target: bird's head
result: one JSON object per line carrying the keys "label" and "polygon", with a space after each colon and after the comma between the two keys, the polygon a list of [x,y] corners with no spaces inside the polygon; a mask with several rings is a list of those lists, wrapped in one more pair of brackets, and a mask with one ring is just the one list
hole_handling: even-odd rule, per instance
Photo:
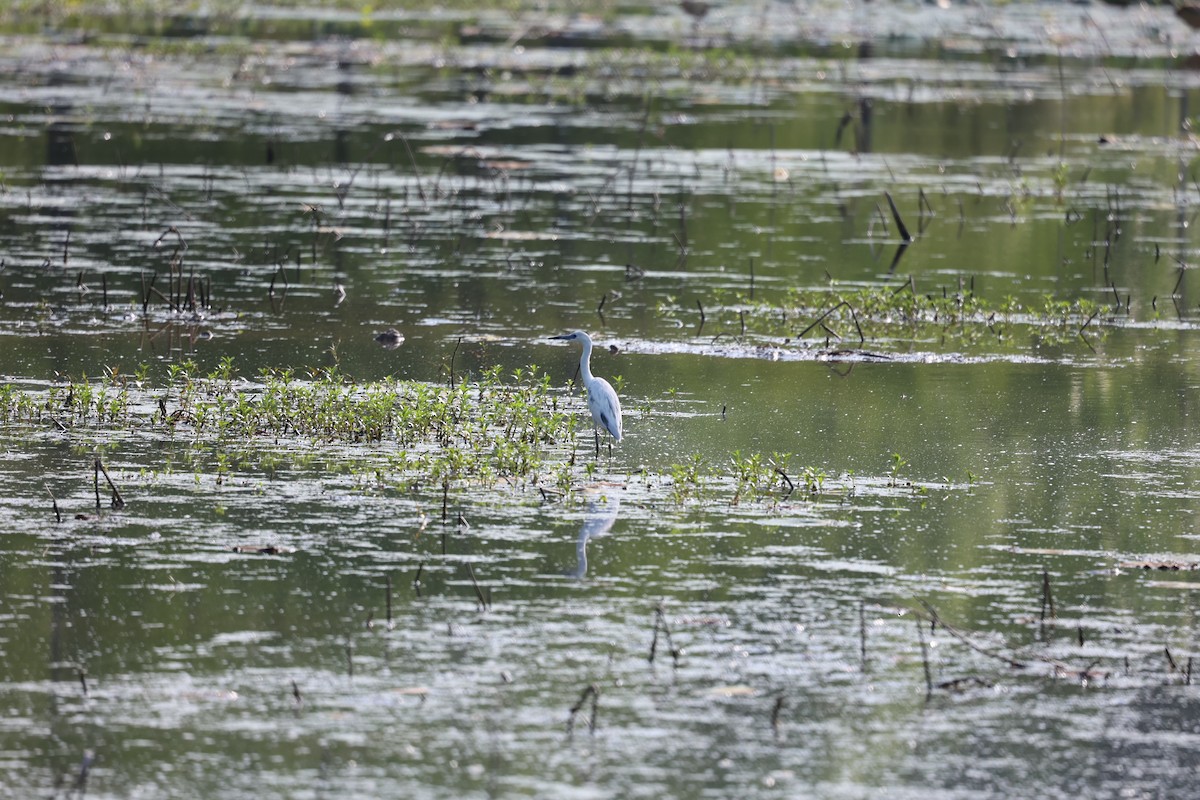
{"label": "bird's head", "polygon": [[591,341],[589,335],[583,331],[578,330],[571,333],[549,337],[552,340],[560,340],[589,342]]}

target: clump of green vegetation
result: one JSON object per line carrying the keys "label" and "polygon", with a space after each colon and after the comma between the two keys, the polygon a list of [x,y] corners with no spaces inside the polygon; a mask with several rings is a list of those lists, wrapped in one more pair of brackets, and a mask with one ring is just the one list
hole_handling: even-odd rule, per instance
{"label": "clump of green vegetation", "polygon": [[[504,376],[498,366],[484,371],[474,380],[450,386],[403,380],[356,382],[332,367],[300,376],[289,370],[267,370],[251,379],[240,378],[231,358],[205,374],[190,360],[167,366],[165,380],[150,380],[146,366],[129,375],[106,369],[103,379],[60,380],[45,388],[30,389],[0,384],[0,421],[10,433],[24,429],[68,436],[81,451],[112,452],[130,442],[156,442],[159,461],[139,465],[145,475],[190,468],[198,482],[271,478],[284,471],[318,471],[323,475],[349,475],[366,491],[388,490],[443,495],[453,488],[537,489],[545,499],[568,498],[589,481],[614,479],[614,462],[581,457],[575,441],[586,422],[586,409],[534,365]],[[651,476],[648,484],[664,486],[663,499],[675,504],[781,504],[831,494],[844,497],[854,490],[848,485],[830,485],[826,471],[815,467],[792,468],[788,453],[744,454],[739,451],[715,466],[695,454]],[[896,456],[893,464],[892,487],[904,462]]]}
{"label": "clump of green vegetation", "polygon": [[519,371],[516,381],[505,382],[498,367],[484,372],[477,381],[449,387],[399,379],[357,384],[335,370],[321,370],[301,379],[290,371],[268,370],[252,382],[239,380],[231,362],[225,360],[215,371],[201,376],[193,362],[170,365],[165,385],[155,386],[142,374],[130,377],[110,372],[104,381],[83,380],[57,383],[44,391],[25,391],[8,384],[0,388],[0,419],[10,424],[53,425],[62,431],[99,436],[123,430],[155,435],[183,444],[198,464],[207,453],[220,476],[234,469],[261,469],[272,473],[285,464],[306,467],[323,454],[329,460],[339,460],[350,469],[386,466],[390,474],[418,483],[451,481],[494,485],[497,481],[527,479],[542,470],[548,457],[557,454],[565,458],[565,445],[575,432],[575,416],[558,408],[560,396],[551,391],[549,377],[534,367]]}
{"label": "clump of green vegetation", "polygon": [[888,340],[939,337],[963,344],[990,339],[995,342],[1018,343],[1018,336],[1024,334],[1044,344],[1060,344],[1086,337],[1103,338],[1104,328],[1093,324],[1104,308],[1087,297],[1065,302],[1045,295],[1039,302],[1023,303],[1010,296],[995,304],[967,290],[918,293],[909,281],[898,288],[882,286],[791,288],[781,300],[769,301],[738,299],[739,321],[762,334],[797,338],[818,337],[851,345]]}

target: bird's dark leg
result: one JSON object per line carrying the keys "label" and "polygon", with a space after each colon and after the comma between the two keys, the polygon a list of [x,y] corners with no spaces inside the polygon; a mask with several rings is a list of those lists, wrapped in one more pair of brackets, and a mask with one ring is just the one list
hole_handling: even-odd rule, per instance
{"label": "bird's dark leg", "polygon": [[599,436],[598,429],[594,427],[595,445],[595,454],[598,459],[600,452],[599,442],[600,442]]}

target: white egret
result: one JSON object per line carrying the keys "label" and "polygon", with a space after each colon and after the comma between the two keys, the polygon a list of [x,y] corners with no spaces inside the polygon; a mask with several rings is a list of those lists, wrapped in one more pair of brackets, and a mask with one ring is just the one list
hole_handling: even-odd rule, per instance
{"label": "white egret", "polygon": [[555,340],[580,341],[582,348],[580,363],[580,373],[583,384],[587,392],[587,403],[593,419],[597,455],[599,455],[599,435],[597,426],[602,427],[618,442],[622,439],[622,415],[620,401],[615,391],[609,382],[604,379],[593,376],[590,367],[590,358],[593,346],[590,336],[584,331],[575,331],[569,334],[551,337]]}

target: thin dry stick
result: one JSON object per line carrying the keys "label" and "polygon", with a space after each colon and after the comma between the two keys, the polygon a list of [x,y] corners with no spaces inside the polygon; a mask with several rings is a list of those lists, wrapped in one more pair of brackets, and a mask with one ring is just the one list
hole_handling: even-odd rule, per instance
{"label": "thin dry stick", "polygon": [[667,645],[675,666],[678,666],[678,662],[679,652],[673,643],[671,632],[665,616],[665,610],[661,601],[656,608],[656,615],[653,636],[650,651],[648,658],[649,663],[653,664],[656,655],[659,631],[662,630],[665,636]]}
{"label": "thin dry stick", "polygon": [[47,494],[51,497],[53,510],[58,524],[62,522],[62,517],[56,499],[50,490],[49,487],[44,485]]}
{"label": "thin dry stick", "polygon": [[454,367],[455,358],[462,341],[462,337],[460,336],[457,341],[451,355],[449,369],[449,383],[451,391],[455,390]]}
{"label": "thin dry stick", "polygon": [[782,499],[787,499],[795,491],[795,486],[793,482],[785,472],[781,468],[775,467],[775,473],[779,475],[786,484],[788,488]]}
{"label": "thin dry stick", "polygon": [[392,611],[392,579],[390,575],[386,575],[386,624],[389,630],[393,628]]}
{"label": "thin dry stick", "polygon": [[885,197],[889,205],[895,222],[902,239],[906,242],[912,242],[913,238],[904,223],[900,215],[897,207],[890,193],[885,191]]}
{"label": "thin dry stick", "polygon": [[481,610],[487,610],[489,605],[482,592],[477,581],[472,565],[468,561],[466,565]]}
{"label": "thin dry stick", "polygon": [[1042,579],[1042,596],[1041,623],[1045,622],[1048,610],[1051,619],[1056,619],[1056,610],[1051,588],[1051,583],[1048,571],[1043,570]]}
{"label": "thin dry stick", "polygon": [[849,309],[854,323],[860,339],[860,344],[865,343],[865,337],[855,311],[851,305],[846,301],[843,300],[823,313],[812,323],[799,334],[797,338],[802,338],[816,327],[821,326],[826,318],[844,306]]}
{"label": "thin dry stick", "polygon": [[868,666],[867,657],[867,633],[865,613],[865,600],[860,600],[859,611],[860,633],[860,658],[861,670],[865,675]]}
{"label": "thin dry stick", "polygon": [[597,685],[592,683],[583,690],[578,701],[571,707],[567,724],[567,732],[569,737],[573,735],[575,718],[590,697],[591,703],[590,715],[588,721],[589,733],[594,734],[596,726],[598,698],[599,693]]}
{"label": "thin dry stick", "polygon": [[[125,506],[125,502],[121,496],[117,488],[111,479],[100,459],[98,457],[95,461],[95,469],[98,473],[103,474],[106,481],[112,493],[111,506],[114,509],[120,509]],[[99,485],[97,476],[96,481],[96,486],[97,508],[99,508]]]}
{"label": "thin dry stick", "polygon": [[928,649],[923,630],[923,621],[919,616],[915,618],[922,658],[926,688],[926,698],[927,700],[933,695],[933,689],[932,676],[928,653]]}
{"label": "thin dry stick", "polygon": [[1027,667],[1026,663],[977,644],[968,639],[965,634],[953,626],[946,623],[939,617],[937,611],[926,601],[920,600],[929,615],[928,619],[930,623],[941,627],[969,648],[979,653],[1001,661],[1013,668],[1023,669]]}

